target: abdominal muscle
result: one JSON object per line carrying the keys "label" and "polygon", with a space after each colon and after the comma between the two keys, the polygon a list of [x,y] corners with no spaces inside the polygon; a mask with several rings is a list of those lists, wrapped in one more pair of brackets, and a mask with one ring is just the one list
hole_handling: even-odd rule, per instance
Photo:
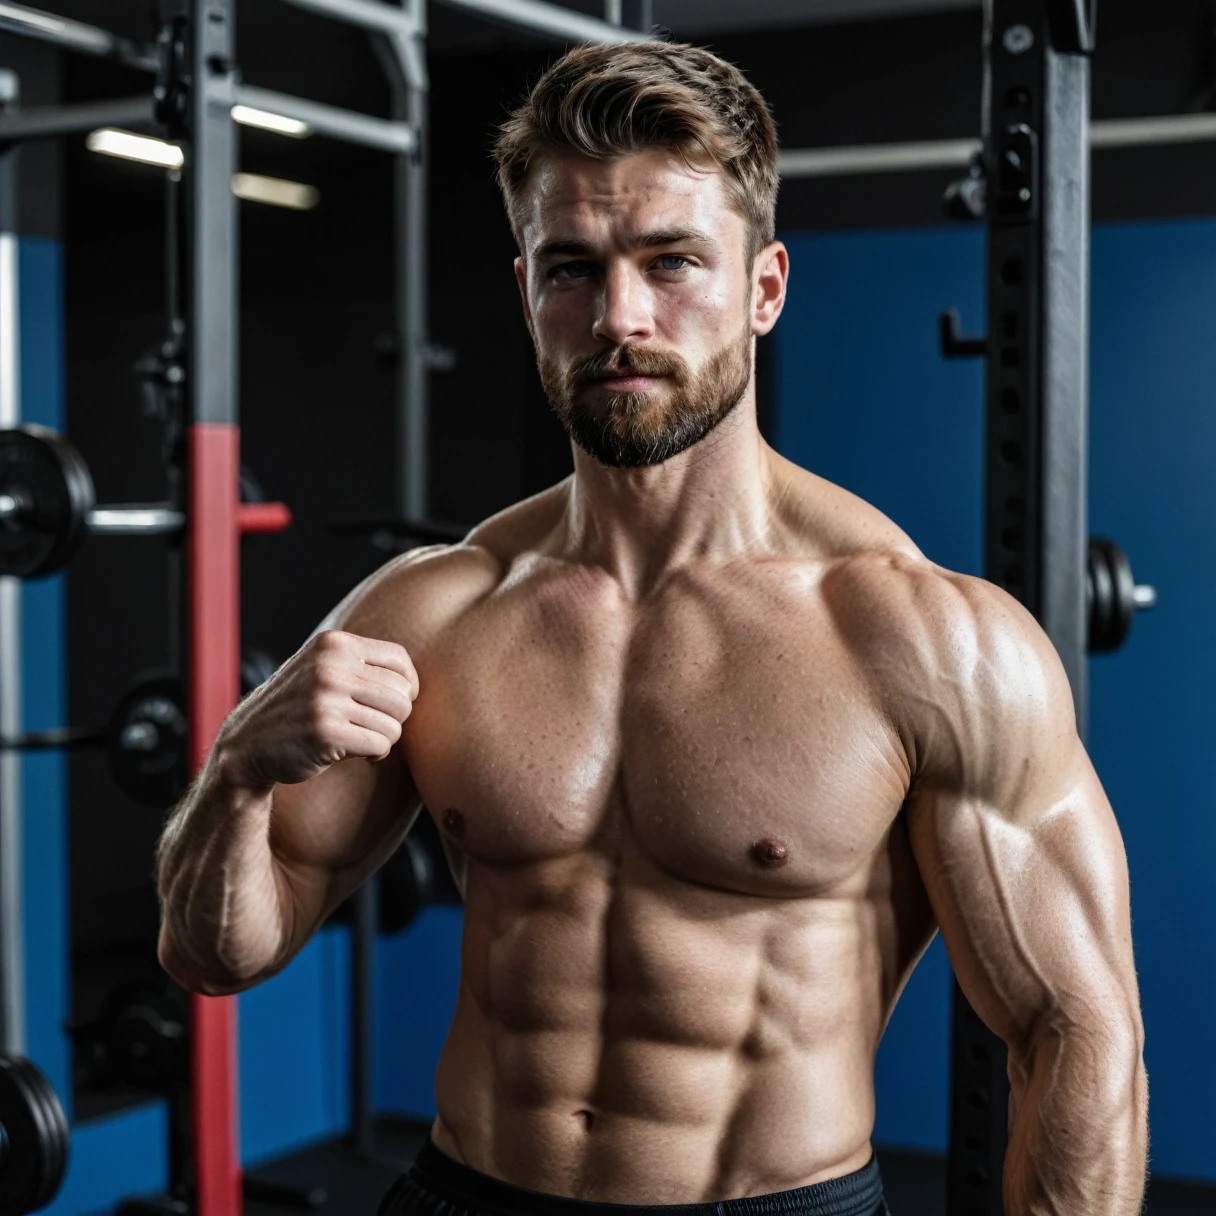
{"label": "abdominal muscle", "polygon": [[504,871],[469,863],[460,992],[436,1078],[438,1113],[432,1135],[439,1149],[479,1171],[529,1189],[600,1202],[667,1204],[721,1201],[791,1189],[850,1173],[868,1163],[874,1112],[872,1060],[894,992],[890,952],[881,940],[891,920],[864,892],[794,899],[758,897],[692,884],[665,874],[641,857],[612,859],[592,853]]}

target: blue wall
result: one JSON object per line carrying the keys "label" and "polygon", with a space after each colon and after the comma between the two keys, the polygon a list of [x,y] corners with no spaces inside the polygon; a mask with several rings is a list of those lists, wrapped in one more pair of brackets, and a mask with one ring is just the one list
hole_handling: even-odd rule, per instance
{"label": "blue wall", "polygon": [[377,998],[375,1102],[380,1110],[430,1118],[435,1117],[434,1072],[454,1012],[460,971],[462,911],[459,907],[442,906],[426,909],[408,931],[379,941],[377,955],[378,981]]}
{"label": "blue wall", "polygon": [[[1129,552],[1140,578],[1159,586],[1161,607],[1138,623],[1126,651],[1092,663],[1090,749],[1116,810],[1129,850],[1136,949],[1146,1022],[1154,1171],[1216,1182],[1216,1139],[1209,1106],[1216,1084],[1216,927],[1207,893],[1216,863],[1216,797],[1211,780],[1216,641],[1209,623],[1216,590],[1216,221],[1100,226],[1094,236],[1091,506],[1093,532],[1115,536]],[[935,561],[973,574],[981,571],[982,370],[974,364],[945,364],[937,354],[936,316],[949,307],[961,307],[966,331],[982,332],[983,236],[976,228],[855,234],[797,234],[788,238],[794,268],[789,306],[776,334],[778,445],[787,456],[866,497],[893,517]],[[943,1152],[947,1134],[948,967],[938,943],[913,978],[880,1050],[878,1141]]]}

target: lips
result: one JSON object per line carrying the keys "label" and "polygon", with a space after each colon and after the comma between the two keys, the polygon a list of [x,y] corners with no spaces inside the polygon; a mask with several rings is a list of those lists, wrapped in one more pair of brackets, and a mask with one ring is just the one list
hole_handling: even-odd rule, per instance
{"label": "lips", "polygon": [[663,377],[657,375],[631,372],[599,377],[595,382],[605,387],[615,389],[619,391],[641,391],[655,383]]}

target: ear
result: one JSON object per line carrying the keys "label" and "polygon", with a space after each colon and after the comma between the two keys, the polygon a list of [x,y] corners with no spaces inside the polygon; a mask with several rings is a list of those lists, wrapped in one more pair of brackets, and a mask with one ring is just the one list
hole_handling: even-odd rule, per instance
{"label": "ear", "polygon": [[789,254],[783,243],[775,241],[767,245],[755,258],[753,273],[753,308],[752,329],[755,336],[764,336],[771,332],[780,316],[785,303],[789,272]]}
{"label": "ear", "polygon": [[520,256],[514,260],[514,271],[521,298],[525,322],[530,334],[534,334],[532,314],[528,297],[527,284],[527,270],[524,258]]}

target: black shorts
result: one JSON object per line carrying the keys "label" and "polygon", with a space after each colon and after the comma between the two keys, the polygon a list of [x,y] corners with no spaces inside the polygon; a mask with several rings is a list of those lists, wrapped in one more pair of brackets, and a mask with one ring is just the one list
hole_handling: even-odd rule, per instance
{"label": "black shorts", "polygon": [[635,1214],[639,1216],[881,1216],[889,1213],[883,1198],[882,1183],[877,1161],[850,1175],[811,1186],[763,1196],[718,1202],[677,1205],[630,1205],[590,1202],[545,1194],[508,1184],[472,1169],[446,1156],[429,1141],[423,1146],[412,1169],[393,1186],[378,1208],[378,1216],[587,1216]]}

